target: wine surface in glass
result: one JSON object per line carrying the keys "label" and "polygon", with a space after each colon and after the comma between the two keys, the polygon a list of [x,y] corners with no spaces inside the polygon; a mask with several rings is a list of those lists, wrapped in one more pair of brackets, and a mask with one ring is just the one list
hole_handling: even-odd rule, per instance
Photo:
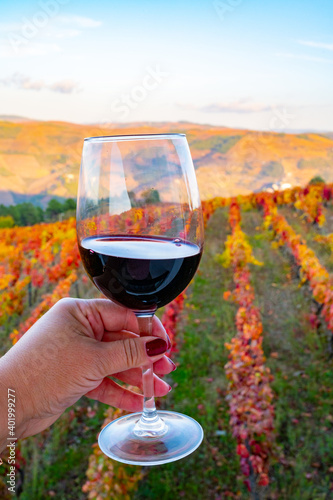
{"label": "wine surface in glass", "polygon": [[136,312],[145,312],[154,311],[170,302],[180,294],[190,282],[196,271],[201,258],[202,248],[192,243],[177,239],[143,236],[103,236],[84,238],[79,246],[81,256],[85,269],[96,286],[105,296],[126,307]]}

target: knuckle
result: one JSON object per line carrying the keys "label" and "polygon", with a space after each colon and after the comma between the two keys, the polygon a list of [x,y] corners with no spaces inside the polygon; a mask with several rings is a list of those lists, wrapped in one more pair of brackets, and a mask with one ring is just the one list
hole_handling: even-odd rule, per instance
{"label": "knuckle", "polygon": [[59,307],[65,307],[63,308],[71,307],[76,301],[76,299],[69,297],[66,297],[62,298],[55,304]]}
{"label": "knuckle", "polygon": [[106,383],[104,383],[102,382],[99,387],[98,390],[98,400],[102,402],[106,402],[109,395],[109,391],[107,386]]}
{"label": "knuckle", "polygon": [[133,367],[138,365],[139,364],[140,354],[138,343],[134,340],[136,339],[126,339],[124,342],[124,349],[127,365]]}

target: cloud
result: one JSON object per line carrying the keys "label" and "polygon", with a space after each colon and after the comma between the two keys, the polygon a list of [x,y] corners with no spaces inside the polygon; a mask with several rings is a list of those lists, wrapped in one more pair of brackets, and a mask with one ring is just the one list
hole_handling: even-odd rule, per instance
{"label": "cloud", "polygon": [[61,28],[63,29],[50,29],[46,31],[44,33],[46,37],[54,39],[64,39],[76,37],[82,33],[80,30],[76,29],[67,29]]}
{"label": "cloud", "polygon": [[39,9],[31,18],[22,18],[22,22],[8,23],[0,22],[0,57],[3,58],[19,56],[40,56],[62,51],[56,43],[50,43],[50,38],[53,42],[80,36],[87,29],[96,28],[102,25],[102,22],[91,18],[74,15],[64,16],[52,16]]}
{"label": "cloud", "polygon": [[21,38],[17,38],[13,37],[3,43],[0,42],[0,57],[5,58],[11,58],[15,56],[41,56],[53,53],[57,53],[61,52],[61,48],[57,44],[51,43],[46,43],[28,42]]}
{"label": "cloud", "polygon": [[65,94],[70,94],[77,93],[81,90],[78,83],[72,80],[64,80],[50,84],[45,83],[44,80],[32,80],[31,78],[20,73],[15,73],[7,78],[0,79],[0,84],[6,87],[14,88],[24,90],[36,90],[34,91],[48,90],[54,92]]}
{"label": "cloud", "polygon": [[276,56],[279,57],[287,58],[292,59],[297,59],[309,61],[325,63],[331,64],[333,63],[333,59],[324,58],[320,57],[305,55],[301,54],[287,53],[277,53]]}
{"label": "cloud", "polygon": [[[31,19],[23,18],[21,23],[19,22],[0,22],[0,31],[2,34],[13,33],[21,34],[27,27],[31,30],[35,29],[39,31],[44,31],[44,29],[48,24],[52,23],[54,32],[58,31],[69,34],[70,37],[74,32],[79,35],[83,31],[79,31],[75,28],[95,28],[101,26],[102,22],[91,18],[74,15],[64,16],[47,16],[44,12],[45,20],[45,25],[41,26],[37,23],[38,17],[35,21],[33,15]],[[71,28],[63,28],[63,25],[71,25]]]}
{"label": "cloud", "polygon": [[271,106],[266,105],[261,103],[256,103],[249,99],[242,99],[237,101],[226,103],[215,103],[199,107],[191,105],[186,105],[180,104],[179,106],[185,109],[190,109],[207,113],[231,113],[246,114],[262,112],[271,111]]}
{"label": "cloud", "polygon": [[311,47],[316,48],[323,49],[331,51],[333,51],[333,44],[327,43],[311,41],[299,40],[296,42],[302,45]]}
{"label": "cloud", "polygon": [[102,22],[90,18],[73,15],[69,16],[59,16],[58,19],[61,23],[68,24],[82,28],[94,28],[98,27],[102,25]]}
{"label": "cloud", "polygon": [[12,23],[0,22],[0,32],[3,33],[7,33],[14,32],[19,30],[21,26],[19,23]]}
{"label": "cloud", "polygon": [[77,93],[81,91],[82,90],[77,82],[76,82],[72,80],[63,80],[47,86],[45,87],[49,89],[52,91],[60,93],[67,94]]}

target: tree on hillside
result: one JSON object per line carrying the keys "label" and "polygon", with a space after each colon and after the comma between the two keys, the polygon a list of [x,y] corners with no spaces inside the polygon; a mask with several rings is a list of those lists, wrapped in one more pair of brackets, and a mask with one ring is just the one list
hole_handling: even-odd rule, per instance
{"label": "tree on hillside", "polygon": [[52,220],[58,218],[59,214],[62,214],[68,212],[72,212],[76,210],[76,200],[72,198],[68,199],[65,200],[63,204],[56,199],[54,198],[49,201],[49,202],[47,207],[45,211],[46,215],[47,218]]}
{"label": "tree on hillside", "polygon": [[35,224],[39,222],[43,221],[43,212],[41,208],[34,206],[32,203],[28,202],[27,203],[23,203],[19,205],[18,204],[19,209],[20,219],[20,225],[26,226]]}
{"label": "tree on hillside", "polygon": [[12,217],[16,226],[21,226],[32,225],[44,221],[44,214],[43,210],[39,207],[34,206],[31,202],[26,202],[13,206],[8,206],[0,205],[0,216],[6,217],[8,216]]}
{"label": "tree on hillside", "polygon": [[72,198],[69,198],[68,200],[67,198],[63,204],[63,210],[64,212],[69,211],[75,211],[76,209],[76,200]]}
{"label": "tree on hillside", "polygon": [[57,217],[58,215],[64,211],[63,208],[63,204],[58,201],[58,200],[54,198],[50,200],[46,209],[46,214],[48,218],[52,219]]}
{"label": "tree on hillside", "polygon": [[146,189],[142,194],[143,199],[145,204],[152,204],[159,203],[160,201],[160,197],[159,192],[155,189]]}
{"label": "tree on hillside", "polygon": [[325,184],[325,180],[320,176],[318,175],[314,177],[309,181],[309,185],[323,183],[321,184]]}

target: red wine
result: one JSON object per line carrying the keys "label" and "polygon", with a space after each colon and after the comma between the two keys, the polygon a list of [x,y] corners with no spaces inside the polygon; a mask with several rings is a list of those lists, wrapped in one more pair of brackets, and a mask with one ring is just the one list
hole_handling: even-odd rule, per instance
{"label": "red wine", "polygon": [[137,312],[152,311],[169,303],[184,290],[194,275],[201,259],[202,249],[194,244],[177,239],[173,240],[164,238],[125,236],[106,237],[92,237],[84,239],[79,246],[81,256],[85,269],[96,286],[104,295],[118,303]]}

